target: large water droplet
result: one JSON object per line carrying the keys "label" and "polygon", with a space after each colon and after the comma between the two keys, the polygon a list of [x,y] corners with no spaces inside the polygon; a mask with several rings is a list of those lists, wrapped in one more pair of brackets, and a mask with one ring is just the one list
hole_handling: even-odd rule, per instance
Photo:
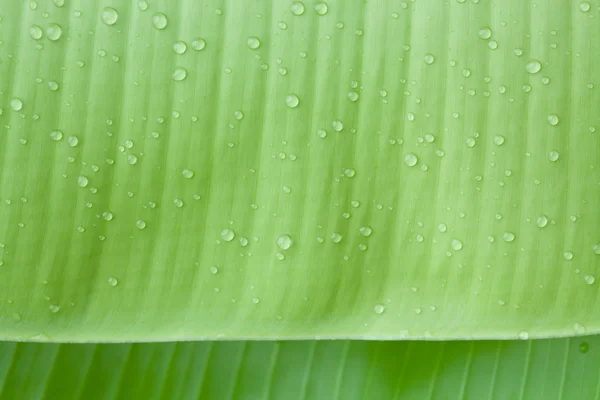
{"label": "large water droplet", "polygon": [[277,237],[276,242],[277,246],[282,250],[288,250],[291,246],[293,242],[290,236],[286,235],[281,235]]}
{"label": "large water droplet", "polygon": [[340,243],[342,241],[343,237],[340,233],[336,232],[335,232],[331,235],[331,239],[333,243]]}
{"label": "large water droplet", "polygon": [[590,3],[584,1],[579,4],[579,7],[582,12],[588,12],[590,9],[591,8]]}
{"label": "large water droplet", "polygon": [[172,79],[176,81],[182,81],[186,79],[187,77],[187,71],[185,68],[181,67],[177,67],[172,74]]}
{"label": "large water droplet", "polygon": [[574,256],[572,252],[568,251],[567,251],[563,253],[563,256],[565,260],[570,261],[572,260]]}
{"label": "large water droplet", "polygon": [[102,213],[102,218],[106,221],[112,221],[114,217],[111,211],[106,211]]}
{"label": "large water droplet", "polygon": [[528,332],[523,330],[518,333],[518,339],[523,340],[528,340],[529,338],[529,334]]}
{"label": "large water droplet", "polygon": [[509,232],[504,232],[503,236],[503,240],[506,242],[513,242],[515,239],[515,235],[513,233]]}
{"label": "large water droplet", "polygon": [[424,60],[425,64],[430,65],[434,63],[435,59],[435,58],[432,54],[428,53],[424,56]]}
{"label": "large water droplet", "polygon": [[202,38],[195,38],[191,43],[192,50],[199,51],[203,50],[206,46],[206,41]]}
{"label": "large water droplet", "polygon": [[542,66],[540,62],[537,60],[531,60],[529,61],[528,61],[525,67],[526,71],[531,74],[535,74],[539,72],[540,72]]}
{"label": "large water droplet", "polygon": [[187,50],[187,44],[183,41],[177,41],[173,43],[173,49],[175,53],[180,55],[184,54]]}
{"label": "large water droplet", "polygon": [[585,275],[584,277],[584,281],[589,285],[595,284],[594,283],[595,281],[595,277],[591,275]]}
{"label": "large water droplet", "polygon": [[62,140],[63,136],[63,135],[62,131],[58,130],[57,130],[50,132],[50,138],[55,141],[59,141]]}
{"label": "large water droplet", "polygon": [[548,114],[547,119],[549,124],[553,126],[554,126],[558,125],[559,121],[559,117],[555,114]]}
{"label": "large water droplet", "polygon": [[226,228],[221,231],[221,237],[224,241],[229,242],[230,242],[234,239],[235,235],[235,233],[232,229]]}
{"label": "large water droplet", "polygon": [[13,111],[20,111],[23,107],[23,102],[18,98],[14,98],[10,100],[10,106]]}
{"label": "large water droplet", "polygon": [[404,162],[407,166],[412,167],[416,165],[418,161],[418,160],[417,156],[413,153],[409,153],[404,156]]}
{"label": "large water droplet", "polygon": [[107,25],[111,26],[115,24],[117,22],[118,18],[118,12],[113,8],[109,7],[105,7],[102,13],[101,18],[103,22]]}
{"label": "large water droplet", "polygon": [[297,95],[293,94],[290,94],[286,96],[285,101],[286,106],[287,106],[290,108],[296,108],[299,104],[299,99]]}
{"label": "large water droplet", "polygon": [[548,157],[549,160],[553,162],[557,161],[559,158],[559,153],[556,151],[550,151]]}
{"label": "large water droplet", "polygon": [[548,218],[544,215],[540,215],[536,220],[536,224],[539,228],[543,228],[547,226],[548,222]]}
{"label": "large water droplet", "polygon": [[37,40],[41,39],[43,36],[43,32],[41,28],[37,25],[31,25],[29,29],[29,34],[32,39]]}
{"label": "large water droplet", "polygon": [[168,24],[167,16],[163,13],[159,12],[153,15],[152,20],[153,27],[159,30],[162,30],[166,28]]}
{"label": "large water droplet", "polygon": [[108,280],[108,284],[112,287],[116,287],[118,285],[118,281],[117,279],[113,277],[109,277]]}
{"label": "large water droplet", "polygon": [[82,188],[88,187],[87,186],[89,182],[88,178],[84,176],[79,176],[77,179],[77,185]]}
{"label": "large water droplet", "polygon": [[339,120],[334,120],[332,123],[332,125],[333,129],[337,132],[341,132],[343,129],[343,123]]}
{"label": "large water droplet", "polygon": [[182,172],[182,176],[187,179],[189,179],[193,178],[195,174],[192,170],[186,169],[185,168]]}
{"label": "large water droplet", "polygon": [[359,228],[359,232],[362,236],[367,237],[369,237],[372,233],[372,228],[369,226],[363,226]]}
{"label": "large water droplet", "polygon": [[478,32],[478,36],[482,39],[486,40],[490,38],[492,36],[492,32],[490,28],[486,26],[481,28],[480,28]]}
{"label": "large water droplet", "polygon": [[495,145],[500,146],[505,142],[505,138],[504,137],[500,135],[495,135],[493,139]]}
{"label": "large water droplet", "polygon": [[291,13],[296,16],[299,16],[305,13],[305,7],[303,3],[299,1],[295,1],[291,4],[290,9]]}
{"label": "large water droplet", "polygon": [[60,25],[56,24],[49,24],[47,28],[46,29],[46,35],[50,41],[57,41],[62,35],[62,28]]}
{"label": "large water droplet", "polygon": [[146,222],[142,220],[138,220],[137,222],[136,220],[136,227],[141,230],[145,229],[146,227]]}
{"label": "large water droplet", "polygon": [[322,16],[328,13],[328,7],[327,3],[323,2],[318,2],[314,7],[314,9],[317,15]]}
{"label": "large water droplet", "polygon": [[453,239],[451,243],[451,246],[453,250],[458,251],[462,249],[463,247],[463,242],[457,239]]}

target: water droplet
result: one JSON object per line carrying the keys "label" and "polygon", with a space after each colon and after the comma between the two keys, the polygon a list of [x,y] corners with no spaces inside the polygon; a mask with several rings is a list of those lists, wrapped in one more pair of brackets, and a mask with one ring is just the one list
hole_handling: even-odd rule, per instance
{"label": "water droplet", "polygon": [[29,29],[29,34],[32,39],[37,40],[41,39],[43,36],[43,32],[41,28],[37,25],[31,25]]}
{"label": "water droplet", "polygon": [[432,54],[428,53],[424,56],[424,60],[425,64],[430,65],[434,63],[435,59],[435,58]]}
{"label": "water droplet", "polygon": [[127,157],[127,160],[130,165],[134,165],[136,164],[138,159],[136,158],[138,157],[133,154],[129,154]]}
{"label": "water droplet", "polygon": [[544,215],[540,215],[536,220],[536,224],[539,228],[543,228],[547,226],[548,222],[548,218]]}
{"label": "water droplet", "polygon": [[184,205],[183,201],[181,199],[177,198],[173,200],[173,204],[178,208],[182,208]]}
{"label": "water droplet", "polygon": [[584,281],[589,285],[595,284],[594,283],[595,281],[595,277],[591,275],[585,275],[584,277]]}
{"label": "water droplet", "polygon": [[568,261],[572,260],[574,256],[572,252],[568,251],[564,252],[563,255],[564,259]]}
{"label": "water droplet", "polygon": [[60,306],[56,305],[52,304],[54,305],[50,305],[49,308],[52,313],[56,313],[60,310]]}
{"label": "water droplet", "polygon": [[261,44],[260,40],[256,37],[252,37],[254,36],[247,38],[247,44],[249,48],[255,50],[259,48]]}
{"label": "water droplet", "polygon": [[102,13],[101,18],[103,22],[107,25],[111,26],[115,24],[117,22],[118,18],[118,12],[113,8],[109,7],[105,7]]}
{"label": "water droplet", "polygon": [[505,138],[504,137],[500,135],[495,135],[493,139],[495,145],[500,146],[505,142]]}
{"label": "water droplet", "polygon": [[447,230],[447,225],[443,223],[442,223],[438,225],[438,229],[441,233],[445,233]]}
{"label": "water droplet", "polygon": [[492,50],[494,50],[498,48],[498,43],[494,40],[490,40],[488,43],[488,48]]}
{"label": "water droplet", "polygon": [[187,44],[183,41],[177,41],[173,43],[173,49],[175,53],[180,55],[184,54],[187,50]]}
{"label": "water droplet", "polygon": [[582,342],[579,347],[579,349],[580,353],[584,354],[588,352],[589,350],[589,344],[586,342]]}
{"label": "water droplet", "polygon": [[285,255],[283,253],[279,252],[278,251],[275,255],[275,256],[279,261],[283,261],[285,259]]}
{"label": "water droplet", "polygon": [[372,232],[372,228],[369,226],[363,226],[359,228],[359,232],[362,236],[367,237],[371,236]]}
{"label": "water droplet", "polygon": [[252,299],[252,303],[254,304],[258,304],[260,301],[260,299],[255,297]]}
{"label": "water droplet", "polygon": [[582,325],[578,323],[575,323],[573,326],[574,331],[578,334],[582,334],[586,332],[586,328]]}
{"label": "water droplet", "polygon": [[82,188],[88,187],[87,186],[89,182],[88,178],[84,176],[79,176],[77,179],[77,185]]}
{"label": "water droplet", "polygon": [[467,137],[465,140],[467,147],[472,148],[475,146],[476,142],[474,138],[472,137]]}
{"label": "water droplet", "polygon": [[176,81],[182,81],[186,79],[187,77],[187,71],[185,68],[181,67],[177,67],[172,74],[172,79]]}
{"label": "water droplet", "polygon": [[589,11],[591,7],[589,3],[587,2],[581,2],[579,5],[580,10],[583,12],[587,12]]}
{"label": "water droplet", "polygon": [[193,178],[195,174],[192,170],[186,169],[185,168],[182,172],[182,176],[187,179],[189,179]]}
{"label": "water droplet", "polygon": [[14,98],[10,100],[10,106],[13,111],[19,111],[23,108],[23,104],[21,100],[18,98]]}
{"label": "water droplet", "polygon": [[356,172],[353,168],[348,168],[344,170],[344,175],[347,177],[351,178],[355,176]]}
{"label": "water droplet", "polygon": [[348,92],[347,96],[350,101],[354,102],[358,101],[359,97],[359,95],[358,93],[354,91],[349,91],[351,92]]}
{"label": "water droplet", "polygon": [[537,60],[533,60],[528,61],[525,67],[526,71],[531,74],[535,74],[539,72],[540,72],[542,66],[540,62]]}
{"label": "water droplet", "polygon": [[559,117],[555,114],[548,114],[547,119],[549,124],[553,126],[556,126],[559,122]]}
{"label": "water droplet", "polygon": [[456,251],[458,251],[462,250],[463,246],[463,242],[457,239],[453,239],[451,243],[451,248]]}
{"label": "water droplet", "polygon": [[296,108],[299,104],[299,99],[297,95],[293,94],[290,94],[286,96],[285,101],[286,106],[287,106],[290,108]]}
{"label": "water droplet", "polygon": [[235,232],[231,229],[227,228],[221,231],[221,237],[224,241],[229,242],[230,242],[234,239],[235,235]]}
{"label": "water droplet", "polygon": [[116,287],[118,285],[118,281],[117,279],[113,277],[109,277],[108,280],[108,284],[112,287]]}
{"label": "water droplet", "polygon": [[289,249],[293,243],[293,242],[290,236],[286,235],[281,235],[277,237],[276,242],[277,246],[282,250],[284,250],[284,251]]}
{"label": "water droplet", "polygon": [[67,138],[67,142],[70,147],[75,147],[77,146],[79,141],[77,136],[71,136]]}
{"label": "water droplet", "polygon": [[59,86],[57,82],[55,81],[49,81],[48,84],[49,89],[52,91],[57,91],[59,88]]}
{"label": "water droplet", "polygon": [[515,239],[515,235],[513,233],[509,232],[504,232],[503,236],[503,240],[506,242],[513,242]]}
{"label": "water droplet", "polygon": [[146,227],[146,222],[142,220],[138,220],[137,222],[136,220],[136,227],[141,230],[145,229]]}
{"label": "water droplet", "polygon": [[479,29],[478,34],[478,36],[482,39],[486,40],[490,38],[492,36],[492,32],[490,28],[486,26]]}
{"label": "water droplet", "polygon": [[242,237],[239,238],[239,242],[242,247],[244,247],[248,245],[249,241],[247,238],[242,236]]}
{"label": "water droplet", "polygon": [[291,13],[296,16],[299,16],[305,13],[305,7],[303,3],[299,1],[295,1],[291,4],[290,9]]}
{"label": "water droplet", "polygon": [[379,315],[383,313],[385,310],[385,309],[384,305],[380,304],[376,304],[373,308],[374,312]]}
{"label": "water droplet", "polygon": [[62,131],[58,130],[57,130],[50,132],[50,138],[55,141],[59,141],[62,140],[63,136],[63,135]]}
{"label": "water droplet", "polygon": [[596,255],[600,255],[600,243],[599,243],[597,244],[596,244],[592,246],[592,250]]}
{"label": "water droplet", "polygon": [[102,218],[107,221],[112,221],[114,217],[112,213],[110,211],[106,211],[102,213]]}
{"label": "water droplet", "polygon": [[242,111],[238,110],[237,109],[234,113],[234,118],[239,121],[243,119],[244,117],[244,115]]}
{"label": "water droplet", "polygon": [[334,120],[332,123],[332,125],[333,129],[337,132],[341,132],[343,129],[343,123],[339,120]]}
{"label": "water droplet", "polygon": [[523,340],[528,340],[529,338],[529,334],[528,332],[523,330],[518,333],[518,339]]}
{"label": "water droplet", "polygon": [[317,135],[321,138],[323,139],[326,138],[327,134],[326,130],[320,129],[317,131]]}
{"label": "water droplet", "polygon": [[60,25],[56,24],[49,24],[47,28],[46,29],[46,35],[50,41],[57,41],[62,35],[62,28]]}
{"label": "water droplet", "polygon": [[196,51],[200,51],[204,49],[206,46],[206,41],[202,38],[195,38],[191,43],[191,48]]}
{"label": "water droplet", "polygon": [[168,23],[166,15],[164,13],[158,12],[153,15],[152,20],[153,27],[159,30],[162,30],[166,28]]}
{"label": "water droplet", "polygon": [[314,9],[317,15],[322,16],[328,13],[328,7],[327,3],[323,2],[318,2],[314,7]]}
{"label": "water droplet", "polygon": [[407,166],[412,167],[416,165],[418,161],[418,160],[417,156],[413,153],[409,153],[404,156],[404,162]]}
{"label": "water droplet", "polygon": [[219,271],[217,267],[215,266],[210,266],[210,268],[209,269],[211,274],[216,275]]}
{"label": "water droplet", "polygon": [[554,162],[558,160],[559,158],[559,153],[556,151],[550,151],[548,157],[551,162]]}
{"label": "water droplet", "polygon": [[340,233],[336,232],[335,232],[331,235],[331,239],[333,243],[340,243],[342,241],[343,237]]}

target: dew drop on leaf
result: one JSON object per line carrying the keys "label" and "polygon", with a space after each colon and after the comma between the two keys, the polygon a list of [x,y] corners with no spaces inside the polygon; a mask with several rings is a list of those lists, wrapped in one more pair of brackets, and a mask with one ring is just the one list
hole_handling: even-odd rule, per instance
{"label": "dew drop on leaf", "polygon": [[376,304],[373,308],[374,312],[379,315],[383,313],[385,310],[385,309],[384,305],[380,304]]}
{"label": "dew drop on leaf", "polygon": [[118,18],[118,12],[113,8],[109,7],[105,7],[102,12],[101,17],[102,21],[107,25],[111,26],[113,25],[117,22]]}
{"label": "dew drop on leaf", "polygon": [[232,229],[226,228],[221,231],[221,237],[224,241],[229,242],[230,242],[234,239],[235,235],[235,233]]}
{"label": "dew drop on leaf", "polygon": [[162,30],[166,28],[168,24],[168,22],[167,18],[165,14],[160,12],[158,12],[153,15],[152,19],[152,23],[155,29]]}

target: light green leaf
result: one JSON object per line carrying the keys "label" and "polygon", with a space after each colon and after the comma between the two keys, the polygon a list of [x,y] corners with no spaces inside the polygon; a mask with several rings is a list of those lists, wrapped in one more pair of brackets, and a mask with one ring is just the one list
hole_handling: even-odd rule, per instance
{"label": "light green leaf", "polygon": [[351,341],[265,342],[202,342],[150,344],[27,344],[5,343],[0,345],[0,399],[84,399],[165,400],[182,399],[235,400],[250,399],[322,400],[341,399],[349,400],[368,399],[386,400],[399,399],[494,399],[498,400],[529,399],[551,400],[558,399],[598,399],[600,360],[597,356],[600,339],[594,336],[587,338],[526,341],[382,342]]}
{"label": "light green leaf", "polygon": [[315,2],[186,0],[141,2],[0,0],[0,243],[1,277],[0,338],[61,341],[150,341],[227,338],[533,338],[600,332],[598,283],[600,260],[600,135],[597,131],[599,96],[597,4],[586,10],[576,2],[476,1],[327,1],[327,9]]}

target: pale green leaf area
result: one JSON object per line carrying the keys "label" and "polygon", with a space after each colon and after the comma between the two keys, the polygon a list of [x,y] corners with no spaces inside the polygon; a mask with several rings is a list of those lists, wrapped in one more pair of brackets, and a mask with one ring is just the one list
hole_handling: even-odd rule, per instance
{"label": "pale green leaf area", "polygon": [[62,344],[0,343],[0,399],[91,400],[109,399],[178,400],[204,399],[209,400],[314,400],[422,400],[427,399],[562,400],[590,400],[599,398],[600,390],[599,380],[600,360],[598,356],[599,336],[594,337],[525,341],[376,342],[368,341],[310,341],[200,342],[147,344]]}
{"label": "pale green leaf area", "polygon": [[213,0],[141,1],[76,0],[0,1],[0,339],[52,341],[156,341],[206,339],[346,338],[379,339],[537,338],[600,332],[600,161],[598,44],[600,32],[598,2],[502,0],[328,1],[326,8],[319,2]]}

